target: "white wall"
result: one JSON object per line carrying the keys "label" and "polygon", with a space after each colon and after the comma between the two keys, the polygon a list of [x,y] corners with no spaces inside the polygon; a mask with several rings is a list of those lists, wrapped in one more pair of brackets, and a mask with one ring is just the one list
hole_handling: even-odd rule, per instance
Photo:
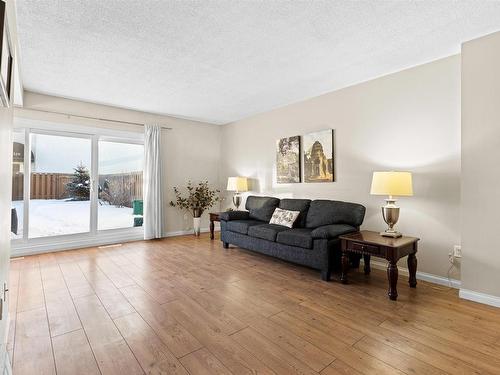
{"label": "white wall", "polygon": [[[500,244],[498,240],[500,209],[500,75],[500,33],[496,33],[463,44],[462,49],[462,225],[463,259],[462,288],[469,291],[483,293],[497,297],[496,304],[500,307]],[[475,296],[463,295],[470,298]]]}
{"label": "white wall", "polygon": [[[38,120],[42,120],[65,124],[83,125],[139,132],[143,131],[142,127],[73,118],[69,119],[65,116],[38,112],[29,109],[37,109],[60,112],[77,115],[141,123],[157,123],[173,128],[173,130],[164,130],[164,172],[166,187],[166,201],[173,199],[173,186],[184,186],[190,178],[194,181],[207,180],[216,188],[219,178],[220,142],[220,127],[216,125],[151,114],[108,106],[94,104],[28,92],[24,92],[24,108],[16,108],[14,116]],[[167,205],[165,230],[169,233],[189,230],[192,226],[191,216]],[[204,213],[203,217],[202,228],[208,228],[208,213]],[[218,204],[213,210],[219,210]]]}
{"label": "white wall", "polygon": [[[385,229],[380,210],[384,197],[369,196],[372,171],[377,170],[408,170],[414,173],[414,196],[400,199],[401,214],[398,226],[403,233],[421,238],[418,258],[420,271],[446,277],[449,268],[448,253],[460,241],[460,56],[453,56],[275,110],[224,126],[222,132],[221,188],[228,176],[241,175],[255,178],[254,192],[282,197],[336,199],[362,203],[368,207],[363,229],[381,230]],[[282,137],[300,135],[326,128],[335,128],[335,166],[337,183],[324,183],[276,184],[273,175],[275,164],[275,141]],[[459,278],[458,270],[454,270],[452,278]]]}

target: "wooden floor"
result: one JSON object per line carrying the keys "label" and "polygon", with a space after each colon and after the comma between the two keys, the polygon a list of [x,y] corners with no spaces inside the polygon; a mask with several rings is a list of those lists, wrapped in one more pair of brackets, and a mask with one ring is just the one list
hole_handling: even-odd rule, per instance
{"label": "wooden floor", "polygon": [[219,241],[210,241],[207,236],[171,238],[159,241],[129,243],[119,247],[85,249],[34,256],[12,261],[10,292],[11,317],[9,353],[13,361],[14,374],[175,374],[324,374],[500,374],[500,310],[458,299],[456,290],[420,282],[416,290],[408,288],[406,277],[400,277],[398,302],[387,300],[385,272],[374,270],[369,278],[356,271],[351,272],[350,285],[320,282],[319,273],[235,248],[224,250]]}

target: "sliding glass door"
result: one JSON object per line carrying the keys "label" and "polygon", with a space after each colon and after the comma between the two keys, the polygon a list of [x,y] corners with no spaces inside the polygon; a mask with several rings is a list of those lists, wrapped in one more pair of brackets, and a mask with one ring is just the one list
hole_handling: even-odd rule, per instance
{"label": "sliding glass door", "polygon": [[98,230],[137,227],[142,226],[142,208],[143,166],[144,146],[140,144],[135,144],[113,141],[100,140],[98,145],[99,151],[99,179]]}
{"label": "sliding glass door", "polygon": [[130,236],[130,228],[136,227],[133,233],[142,232],[142,202],[143,162],[144,147],[141,139],[133,139],[87,134],[25,128],[15,130],[13,140],[12,214],[11,239],[16,243],[34,243],[41,240],[48,244],[52,238],[78,238],[98,236],[105,232],[108,237],[113,233],[122,233],[124,229],[129,228],[126,233]]}
{"label": "sliding glass door", "polygon": [[91,137],[84,135],[77,137],[73,136],[38,133],[30,133],[30,142],[33,159],[31,163],[29,213],[29,238],[65,235],[90,232],[90,224],[91,150]]}

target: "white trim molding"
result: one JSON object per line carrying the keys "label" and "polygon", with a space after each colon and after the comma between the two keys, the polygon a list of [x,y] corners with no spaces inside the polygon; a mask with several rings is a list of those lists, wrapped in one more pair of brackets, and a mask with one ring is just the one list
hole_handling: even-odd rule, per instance
{"label": "white trim molding", "polygon": [[500,308],[500,297],[487,294],[466,289],[460,289],[459,294],[460,298],[480,303]]}
{"label": "white trim molding", "polygon": [[125,231],[121,230],[112,231],[109,233],[100,233],[95,236],[88,234],[51,237],[43,238],[25,242],[20,242],[14,241],[11,245],[11,257],[16,257],[32,255],[44,253],[91,247],[119,243],[143,240],[143,234],[142,230],[134,230],[135,228],[131,228]]}
{"label": "white trim molding", "polygon": [[[456,289],[460,289],[461,281],[456,279],[449,279],[445,277],[435,275],[423,272],[417,271],[416,275],[416,279],[432,283],[449,287]],[[379,261],[373,261],[373,259],[370,263],[371,267],[377,269],[386,271],[387,267],[387,263]],[[398,270],[400,275],[408,276],[409,274],[408,269],[403,267],[398,266]]]}
{"label": "white trim molding", "polygon": [[[167,232],[164,237],[171,237],[187,235],[193,234],[194,236],[194,232],[193,229],[188,230],[178,231]],[[200,232],[202,233],[206,233],[210,231],[209,228],[200,228]],[[214,232],[220,232],[220,230],[221,229],[215,228]]]}

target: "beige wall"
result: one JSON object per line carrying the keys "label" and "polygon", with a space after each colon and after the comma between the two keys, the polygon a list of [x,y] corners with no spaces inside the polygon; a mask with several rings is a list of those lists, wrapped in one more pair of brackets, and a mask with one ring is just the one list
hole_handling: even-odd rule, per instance
{"label": "beige wall", "polygon": [[[151,114],[113,107],[94,104],[28,92],[24,94],[24,107],[16,109],[15,116],[67,124],[86,125],[139,132],[143,131],[143,127],[123,125],[73,118],[69,119],[65,116],[36,112],[28,109],[38,109],[61,112],[70,114],[125,121],[144,123],[157,123],[173,128],[173,130],[163,130],[164,148],[163,152],[164,162],[164,172],[166,187],[165,198],[167,202],[173,199],[173,186],[184,186],[189,179],[196,181],[207,179],[213,186],[217,186],[219,178],[220,127],[216,125]],[[191,216],[166,205],[166,222],[165,229],[167,233],[189,230],[192,226]],[[203,216],[202,228],[208,228],[208,215],[206,212]]]}
{"label": "beige wall", "polygon": [[499,170],[500,160],[500,32],[462,44],[462,233],[463,257],[462,288],[495,296],[500,297],[500,256],[498,238],[500,210],[500,174]]}
{"label": "beige wall", "polygon": [[[221,188],[229,175],[247,175],[258,181],[254,187],[254,192],[282,197],[336,199],[362,203],[368,208],[363,229],[384,230],[380,209],[384,198],[368,195],[373,170],[408,170],[413,172],[415,196],[400,199],[401,213],[399,229],[406,234],[420,237],[419,271],[446,277],[449,267],[448,254],[453,245],[460,244],[460,56],[455,56],[390,75],[223,126],[222,133]],[[299,135],[326,128],[335,128],[335,165],[337,182],[330,183],[275,184],[273,174],[275,163],[275,141],[282,137]],[[451,277],[459,279],[458,271],[454,270]]]}

